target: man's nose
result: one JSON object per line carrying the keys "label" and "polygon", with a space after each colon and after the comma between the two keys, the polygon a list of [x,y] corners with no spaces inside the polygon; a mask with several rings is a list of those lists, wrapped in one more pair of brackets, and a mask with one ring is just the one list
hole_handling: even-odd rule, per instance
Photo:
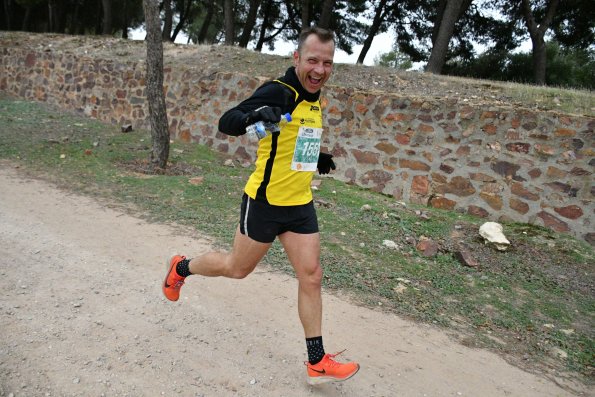
{"label": "man's nose", "polygon": [[314,70],[316,73],[323,74],[324,72],[324,66],[322,62],[317,62],[314,68]]}

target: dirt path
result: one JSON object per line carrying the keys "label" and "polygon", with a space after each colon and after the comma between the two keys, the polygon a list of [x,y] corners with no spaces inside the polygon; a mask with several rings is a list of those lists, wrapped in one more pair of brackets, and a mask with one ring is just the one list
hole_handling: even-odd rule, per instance
{"label": "dirt path", "polygon": [[160,285],[164,270],[164,260],[171,252],[197,253],[210,249],[208,240],[195,236],[184,236],[183,230],[145,222],[87,198],[69,194],[44,182],[23,178],[13,169],[0,165],[0,330],[0,396],[173,396],[495,396],[566,396],[570,394],[553,383],[509,365],[495,354],[460,346],[435,329],[353,305],[334,296],[325,295],[325,346],[330,352],[349,348],[344,357],[360,361],[362,368],[356,377],[344,383],[309,387],[305,382],[305,348],[296,308],[296,282],[292,278],[269,271],[263,266],[245,280],[190,278],[178,303],[167,302],[161,295]]}

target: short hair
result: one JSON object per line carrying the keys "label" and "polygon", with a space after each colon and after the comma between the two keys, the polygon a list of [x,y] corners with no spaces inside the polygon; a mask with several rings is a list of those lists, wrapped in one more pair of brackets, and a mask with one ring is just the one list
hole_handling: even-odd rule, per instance
{"label": "short hair", "polygon": [[298,43],[297,52],[301,54],[301,50],[305,41],[309,36],[313,34],[317,36],[320,41],[324,43],[331,41],[336,45],[335,35],[333,31],[328,29],[322,28],[316,26],[312,26],[303,29],[300,33]]}

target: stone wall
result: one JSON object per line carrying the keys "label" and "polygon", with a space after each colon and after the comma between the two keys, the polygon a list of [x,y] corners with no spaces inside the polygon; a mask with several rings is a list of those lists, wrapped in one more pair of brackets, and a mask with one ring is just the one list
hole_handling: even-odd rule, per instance
{"label": "stone wall", "polygon": [[[594,212],[595,184],[592,171],[595,166],[594,118],[500,106],[471,106],[464,100],[422,100],[385,92],[363,92],[329,85],[324,91],[325,127],[323,150],[334,154],[337,166],[334,178],[356,184],[406,201],[468,213],[494,220],[512,220],[542,225],[557,231],[570,233],[595,245]],[[67,109],[73,109],[100,120],[118,124],[131,124],[137,128],[148,128],[148,109],[145,99],[145,62],[121,61],[79,55],[72,53],[4,45],[0,50],[0,90],[24,99],[42,101]],[[216,131],[218,120],[223,112],[249,95],[263,81],[237,73],[219,73],[207,75],[185,64],[165,67],[164,81],[171,135],[177,139],[201,143],[246,162],[254,160],[255,144],[246,137],[230,137]]]}

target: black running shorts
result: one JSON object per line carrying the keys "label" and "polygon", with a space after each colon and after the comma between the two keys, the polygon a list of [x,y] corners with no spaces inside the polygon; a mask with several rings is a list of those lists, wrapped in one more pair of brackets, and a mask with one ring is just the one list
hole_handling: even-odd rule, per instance
{"label": "black running shorts", "polygon": [[272,243],[278,235],[288,231],[301,234],[308,234],[319,232],[316,213],[313,202],[304,205],[290,206],[277,206],[254,200],[244,193],[241,206],[240,232],[256,241],[266,243]]}

